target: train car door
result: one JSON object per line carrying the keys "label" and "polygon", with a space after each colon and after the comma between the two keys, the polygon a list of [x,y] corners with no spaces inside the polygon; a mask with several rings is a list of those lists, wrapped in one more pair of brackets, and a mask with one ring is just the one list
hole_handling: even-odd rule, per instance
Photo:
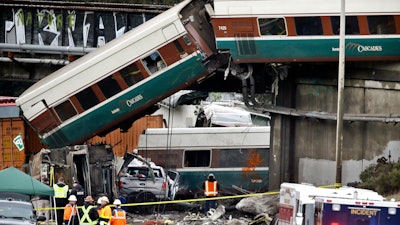
{"label": "train car door", "polygon": [[380,225],[379,221],[380,215],[380,209],[372,208],[349,207],[348,207],[348,211],[349,211],[347,218],[347,224],[360,225]]}

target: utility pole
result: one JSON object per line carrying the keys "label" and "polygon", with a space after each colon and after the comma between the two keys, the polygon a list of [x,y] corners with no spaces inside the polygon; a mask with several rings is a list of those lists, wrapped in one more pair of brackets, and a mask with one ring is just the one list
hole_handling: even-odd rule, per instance
{"label": "utility pole", "polygon": [[342,161],[343,139],[343,110],[344,102],[343,98],[344,94],[345,72],[345,24],[346,19],[345,12],[345,0],[341,0],[340,26],[339,54],[338,77],[338,85],[337,108],[337,117],[336,140],[336,184],[341,184],[342,178]]}

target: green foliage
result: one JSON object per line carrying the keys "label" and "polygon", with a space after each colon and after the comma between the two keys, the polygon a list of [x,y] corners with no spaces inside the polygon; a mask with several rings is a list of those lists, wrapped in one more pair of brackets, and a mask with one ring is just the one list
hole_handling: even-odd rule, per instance
{"label": "green foliage", "polygon": [[392,194],[398,192],[400,189],[400,162],[396,163],[383,163],[379,162],[379,163],[368,166],[360,175],[360,179],[362,182],[357,187],[369,189],[376,191],[381,194],[384,195]]}

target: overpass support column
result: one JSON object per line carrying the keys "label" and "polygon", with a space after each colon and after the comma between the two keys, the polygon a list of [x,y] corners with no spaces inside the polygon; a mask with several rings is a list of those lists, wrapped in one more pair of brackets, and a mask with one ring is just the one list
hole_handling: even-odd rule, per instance
{"label": "overpass support column", "polygon": [[[294,144],[294,118],[290,116],[279,114],[271,114],[271,137],[269,171],[269,189],[274,190],[279,189],[282,182],[295,181],[295,177],[293,173],[294,149],[293,142]],[[286,79],[279,81],[279,91],[275,105],[277,106],[290,107],[294,107],[293,103],[295,102],[296,92],[296,85],[290,75]]]}

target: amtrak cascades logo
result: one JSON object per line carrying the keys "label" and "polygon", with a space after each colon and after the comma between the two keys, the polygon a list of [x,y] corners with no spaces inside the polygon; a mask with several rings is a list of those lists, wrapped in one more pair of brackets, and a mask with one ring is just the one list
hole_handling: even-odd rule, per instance
{"label": "amtrak cascades logo", "polygon": [[[351,51],[356,51],[361,53],[362,52],[379,52],[383,51],[383,50],[382,46],[377,45],[375,46],[366,46],[350,42],[346,44],[346,49],[350,50]],[[332,47],[332,51],[334,52],[338,52],[339,50],[339,48]]]}
{"label": "amtrak cascades logo", "polygon": [[143,99],[143,96],[140,94],[130,99],[126,100],[126,103],[128,107],[130,107],[136,103],[137,102]]}

